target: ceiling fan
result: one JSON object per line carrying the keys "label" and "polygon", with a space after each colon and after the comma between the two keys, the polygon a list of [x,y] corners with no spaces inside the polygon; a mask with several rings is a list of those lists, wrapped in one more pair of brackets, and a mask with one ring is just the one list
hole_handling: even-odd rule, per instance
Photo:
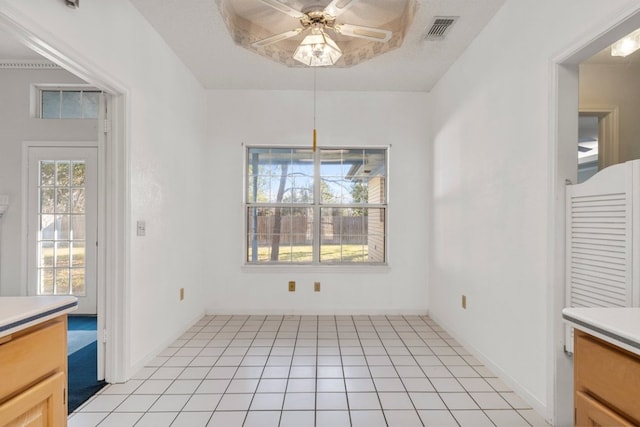
{"label": "ceiling fan", "polygon": [[342,53],[337,45],[326,33],[327,28],[336,34],[380,42],[388,42],[394,33],[388,30],[344,23],[335,23],[338,17],[359,0],[333,0],[325,7],[315,5],[307,7],[301,11],[294,9],[278,0],[258,0],[261,2],[282,13],[300,20],[301,27],[277,34],[252,43],[253,48],[260,48],[289,39],[305,32],[310,31],[294,54],[294,59],[311,66],[333,65]]}

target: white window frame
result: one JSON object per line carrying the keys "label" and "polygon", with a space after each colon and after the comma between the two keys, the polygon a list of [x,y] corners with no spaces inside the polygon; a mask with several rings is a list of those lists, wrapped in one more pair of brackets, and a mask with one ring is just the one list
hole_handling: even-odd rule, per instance
{"label": "white window frame", "polygon": [[[248,202],[248,165],[249,153],[251,149],[305,149],[310,148],[305,146],[269,144],[261,145],[248,145],[242,144],[243,178],[242,199],[243,237],[242,268],[248,271],[277,271],[291,269],[303,269],[307,270],[316,268],[320,271],[326,271],[336,269],[342,272],[349,270],[358,271],[363,269],[367,270],[372,268],[383,269],[389,269],[389,240],[390,172],[390,159],[391,145],[381,146],[323,146],[317,148],[318,155],[314,153],[314,202],[310,205],[303,204],[287,205],[281,207],[294,207],[298,208],[309,207],[313,208],[313,243],[312,262],[304,263],[274,262],[252,262],[248,260],[249,241],[248,237],[250,225],[247,216],[248,209],[252,206],[262,206],[262,204],[256,204]],[[385,150],[385,204],[337,204],[323,205],[320,200],[315,198],[320,194],[320,150]],[[384,212],[384,262],[355,262],[351,263],[331,262],[320,262],[320,225],[321,217],[320,208],[342,208],[356,208],[360,207],[373,208],[382,208]]]}

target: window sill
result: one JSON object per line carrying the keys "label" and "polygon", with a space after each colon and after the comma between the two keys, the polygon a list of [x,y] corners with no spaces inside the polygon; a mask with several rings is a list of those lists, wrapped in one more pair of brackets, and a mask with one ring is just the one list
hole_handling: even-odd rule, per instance
{"label": "window sill", "polygon": [[312,265],[308,264],[304,265],[276,265],[264,264],[258,265],[246,264],[241,267],[243,272],[264,274],[267,273],[289,273],[293,272],[306,273],[341,274],[360,274],[373,273],[371,274],[389,273],[391,268],[388,264],[366,265]]}

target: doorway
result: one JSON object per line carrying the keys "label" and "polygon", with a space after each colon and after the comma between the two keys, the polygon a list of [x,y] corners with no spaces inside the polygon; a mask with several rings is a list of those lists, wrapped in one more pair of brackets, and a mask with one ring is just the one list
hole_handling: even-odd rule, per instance
{"label": "doorway", "polygon": [[[128,219],[129,197],[127,159],[128,154],[125,121],[128,109],[128,89],[82,55],[52,46],[67,46],[53,34],[46,32],[40,25],[15,11],[1,9],[0,14],[0,28],[37,54],[101,91],[106,95],[100,106],[101,110],[97,133],[98,159],[100,167],[98,171],[98,224],[97,239],[100,244],[97,250],[97,292],[98,378],[103,378],[110,383],[124,382],[127,378],[129,363],[129,349],[126,344],[129,320],[126,299],[129,277],[128,262],[129,256]],[[22,202],[22,243],[20,294],[28,294],[27,271],[27,199]],[[23,176],[23,195],[27,196],[27,176]],[[26,160],[28,155],[23,152],[22,158]]]}
{"label": "doorway", "polygon": [[[640,26],[640,4],[630,4],[610,22],[603,23],[600,28],[592,28],[585,33],[582,39],[576,41],[557,57],[552,60],[554,64],[553,81],[554,109],[550,118],[554,131],[551,157],[554,164],[550,197],[552,209],[550,213],[552,226],[550,233],[552,244],[548,259],[550,267],[548,318],[553,319],[549,324],[550,334],[553,338],[553,352],[550,356],[549,364],[553,367],[554,379],[549,388],[549,394],[554,396],[554,413],[553,420],[555,425],[573,425],[573,365],[571,356],[564,351],[564,325],[560,314],[565,305],[565,187],[567,183],[575,183],[578,175],[576,144],[578,140],[579,116],[578,112],[598,115],[598,170],[618,162],[617,145],[602,144],[603,140],[612,135],[617,138],[617,110],[598,106],[592,107],[579,105],[579,96],[580,64],[602,51],[616,41]],[[613,151],[605,152],[609,146],[613,147]]]}
{"label": "doorway", "polygon": [[78,298],[78,310],[73,314],[97,315],[97,293],[98,171],[97,146],[53,146],[49,147],[33,146],[28,147],[28,208],[28,265],[27,278],[29,295],[70,295]]}

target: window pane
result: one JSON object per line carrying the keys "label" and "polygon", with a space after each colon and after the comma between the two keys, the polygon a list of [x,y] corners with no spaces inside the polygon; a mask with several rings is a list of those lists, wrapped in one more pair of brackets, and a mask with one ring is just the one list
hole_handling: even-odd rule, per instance
{"label": "window pane", "polygon": [[84,213],[85,209],[85,189],[73,189],[71,193],[72,195],[72,213]]}
{"label": "window pane", "polygon": [[247,202],[252,203],[313,203],[313,154],[311,150],[305,149],[279,148],[275,149],[249,148],[247,163]]}
{"label": "window pane", "polygon": [[44,268],[39,270],[39,286],[38,295],[53,295],[54,291],[54,268]]}
{"label": "window pane", "polygon": [[56,234],[55,235],[56,240],[69,240],[70,229],[69,228],[70,224],[69,223],[69,215],[56,215],[55,230]]}
{"label": "window pane", "polygon": [[41,191],[40,205],[40,209],[41,213],[54,213],[55,196],[55,190],[52,188],[42,188]]}
{"label": "window pane", "polygon": [[69,119],[78,118],[82,118],[82,110],[81,91],[62,91],[61,98],[61,117]]}
{"label": "window pane", "polygon": [[70,247],[68,242],[56,242],[55,247],[55,267],[58,268],[69,267],[70,257]]}
{"label": "window pane", "polygon": [[41,117],[47,119],[97,119],[99,115],[99,107],[100,91],[93,91],[71,90],[64,89],[62,90],[41,90]]}
{"label": "window pane", "polygon": [[[386,203],[386,190],[385,186],[386,168],[386,149],[352,149],[348,150],[322,149],[321,154],[321,180],[322,204],[378,203],[382,204]],[[369,188],[375,185],[375,195],[374,199],[369,199]]]}
{"label": "window pane", "polygon": [[72,267],[85,267],[85,242],[73,242],[71,252],[72,259],[71,264]]}
{"label": "window pane", "polygon": [[86,119],[97,119],[99,111],[99,92],[82,92],[82,110],[83,112],[82,117]]}
{"label": "window pane", "polygon": [[72,232],[71,239],[74,240],[84,240],[86,235],[85,228],[85,215],[71,215],[71,234]]}
{"label": "window pane", "polygon": [[54,243],[51,241],[44,241],[39,243],[40,248],[39,252],[40,256],[40,267],[54,267],[53,259],[54,261]]}
{"label": "window pane", "polygon": [[361,176],[365,177],[376,176],[386,176],[386,150],[382,149],[365,149],[364,152],[364,162]]}
{"label": "window pane", "polygon": [[247,220],[249,225],[247,261],[257,263],[265,262],[308,263],[313,262],[312,255],[313,211],[309,208],[289,208],[267,207],[263,208],[249,207]]}
{"label": "window pane", "polygon": [[376,263],[385,263],[385,217],[384,208],[321,208],[321,220],[320,261],[324,263],[359,263],[363,262]]}
{"label": "window pane", "polygon": [[51,161],[40,161],[40,170],[41,186],[51,186],[55,185],[55,162]]}
{"label": "window pane", "polygon": [[72,294],[76,296],[86,296],[85,279],[85,268],[75,268],[70,270],[71,278]]}
{"label": "window pane", "polygon": [[72,175],[73,173],[72,184],[74,186],[84,186],[85,181],[86,166],[84,160],[83,162],[72,162]]}
{"label": "window pane", "polygon": [[69,189],[63,188],[59,188],[55,190],[56,196],[56,206],[55,208],[57,213],[65,213],[69,212]]}
{"label": "window pane", "polygon": [[55,222],[55,215],[40,215],[40,226],[41,240],[53,240],[55,236],[54,234],[55,230],[54,222]]}
{"label": "window pane", "polygon": [[60,91],[42,91],[42,113],[41,111],[42,118],[49,119],[60,119]]}
{"label": "window pane", "polygon": [[57,168],[57,186],[68,186],[70,182],[70,162],[56,162]]}
{"label": "window pane", "polygon": [[70,270],[66,268],[62,269],[55,269],[55,295],[66,295],[70,294]]}

